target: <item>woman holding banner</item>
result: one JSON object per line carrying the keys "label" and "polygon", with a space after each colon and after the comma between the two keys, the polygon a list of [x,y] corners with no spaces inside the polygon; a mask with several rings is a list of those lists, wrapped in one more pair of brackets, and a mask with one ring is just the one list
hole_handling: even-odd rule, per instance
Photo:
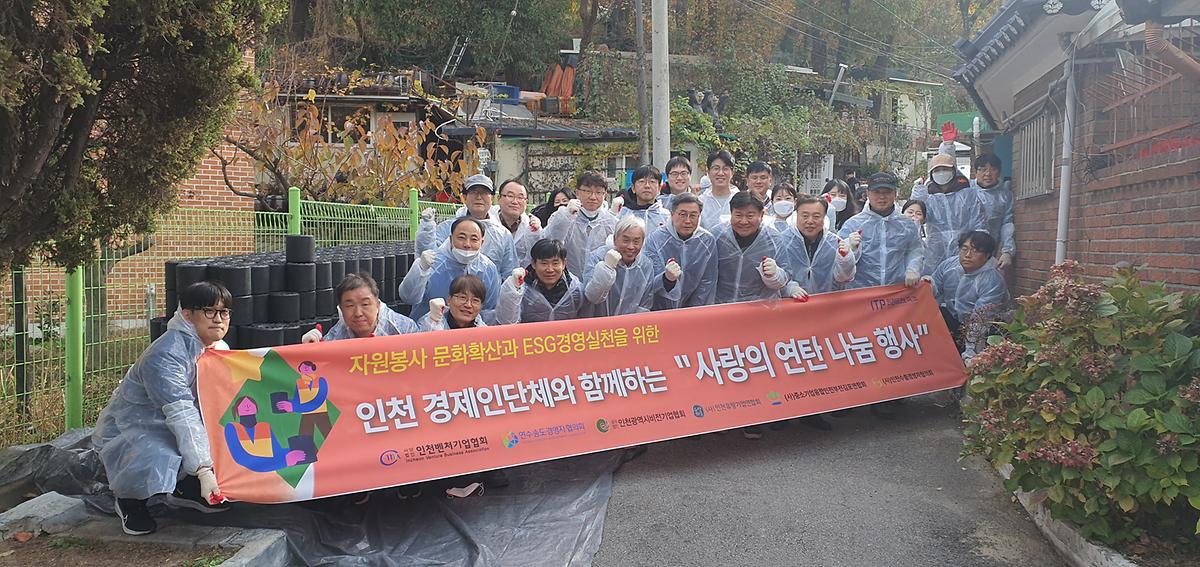
{"label": "woman holding banner", "polygon": [[494,294],[489,292],[480,277],[472,274],[464,274],[455,278],[449,285],[449,294],[444,298],[436,298],[429,300],[429,312],[419,320],[418,326],[421,331],[429,331],[481,327],[486,326],[481,316],[482,306],[490,300],[495,303]]}

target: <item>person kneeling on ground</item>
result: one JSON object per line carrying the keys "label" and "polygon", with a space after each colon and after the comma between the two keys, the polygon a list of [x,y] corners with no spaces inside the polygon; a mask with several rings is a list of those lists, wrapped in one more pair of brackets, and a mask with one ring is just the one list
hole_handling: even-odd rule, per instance
{"label": "person kneeling on ground", "polygon": [[217,283],[197,282],[187,287],[181,295],[179,308],[169,322],[165,333],[153,342],[128,371],[99,417],[93,437],[93,443],[103,465],[115,498],[115,508],[124,532],[131,535],[145,535],[155,531],[158,527],[147,506],[147,499],[158,494],[167,494],[167,504],[208,512],[225,510],[215,476],[207,437],[194,393],[198,360],[206,349],[213,348],[227,334],[231,313],[232,297],[227,289]]}
{"label": "person kneeling on ground", "polygon": [[957,257],[945,259],[929,278],[933,285],[933,292],[952,336],[961,337],[960,353],[966,363],[975,356],[979,344],[985,337],[992,321],[996,319],[999,311],[1007,302],[1008,292],[1004,279],[997,267],[997,260],[992,257],[996,249],[996,241],[986,231],[973,231],[962,235],[959,239],[959,253]]}

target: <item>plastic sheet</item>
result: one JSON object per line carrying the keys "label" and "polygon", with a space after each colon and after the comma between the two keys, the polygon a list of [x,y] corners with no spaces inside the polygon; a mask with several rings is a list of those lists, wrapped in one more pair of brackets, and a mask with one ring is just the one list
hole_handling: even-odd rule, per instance
{"label": "plastic sheet", "polygon": [[[458,500],[444,496],[445,488],[467,482],[434,481],[423,485],[421,496],[401,501],[393,489],[374,492],[367,504],[355,505],[356,495],[285,505],[234,504],[229,512],[205,515],[191,510],[166,510],[155,505],[155,514],[168,514],[198,524],[286,530],[294,558],[308,565],[399,566],[435,565],[480,567],[517,565],[562,566],[588,566],[600,546],[604,517],[612,489],[612,473],[621,465],[625,451],[609,452],[506,469],[511,484],[503,488],[486,488],[483,495]],[[111,514],[112,496],[104,493],[99,461],[90,447],[90,430],[72,431],[52,443],[11,448],[0,452],[0,485],[31,482],[39,489],[82,496],[94,508]]]}

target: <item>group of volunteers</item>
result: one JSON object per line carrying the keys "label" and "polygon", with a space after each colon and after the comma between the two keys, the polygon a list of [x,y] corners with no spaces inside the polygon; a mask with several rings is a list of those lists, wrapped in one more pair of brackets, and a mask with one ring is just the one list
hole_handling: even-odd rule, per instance
{"label": "group of volunteers", "polygon": [[[628,188],[609,202],[608,180],[591,170],[578,176],[574,188],[552,190],[545,203],[527,213],[528,189],[515,179],[497,186],[485,175],[469,176],[462,194],[462,208],[454,218],[436,224],[433,209],[422,210],[414,261],[399,287],[399,298],[413,307],[406,317],[382,303],[377,283],[367,274],[348,274],[335,290],[341,318],[326,334],[315,328],[303,337],[305,343],[497,325],[595,317],[768,299],[807,300],[810,294],[874,286],[930,282],[949,328],[959,333],[963,358],[969,360],[988,325],[989,313],[1008,301],[1002,270],[1014,256],[1011,194],[1000,180],[1000,162],[990,154],[975,159],[973,181],[956,170],[954,156],[938,155],[930,161],[929,179],[902,208],[897,203],[897,177],[883,171],[867,178],[861,212],[856,209],[857,183],[831,179],[820,196],[799,192],[790,183],[775,184],[771,167],[760,161],[746,167],[746,189],[732,185],[737,165],[729,151],[709,154],[704,178],[694,187],[692,163],[674,156],[662,171],[650,164],[635,169]],[[127,534],[145,534],[157,529],[147,506],[149,497],[165,493],[168,503],[208,511],[223,508],[194,391],[198,358],[206,348],[220,348],[230,320],[231,295],[219,283],[199,282],[181,291],[179,308],[165,331],[134,364],[100,416],[94,439],[116,500],[116,511]],[[826,430],[830,424],[815,415],[804,423]],[[503,486],[503,473],[493,473],[481,482]],[[748,439],[762,436],[757,426],[743,430]]]}

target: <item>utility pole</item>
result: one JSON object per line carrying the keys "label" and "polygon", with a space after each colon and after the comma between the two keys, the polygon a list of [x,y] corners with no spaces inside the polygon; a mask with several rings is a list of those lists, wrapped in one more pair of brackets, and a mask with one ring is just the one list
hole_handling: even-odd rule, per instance
{"label": "utility pole", "polygon": [[638,78],[637,83],[637,96],[639,127],[639,165],[650,164],[650,112],[646,76],[646,56],[644,32],[644,19],[643,0],[635,0],[635,34]]}
{"label": "utility pole", "polygon": [[668,0],[652,0],[652,50],[653,54],[652,65],[653,89],[653,158],[656,165],[663,168],[670,157],[670,114],[668,32]]}

